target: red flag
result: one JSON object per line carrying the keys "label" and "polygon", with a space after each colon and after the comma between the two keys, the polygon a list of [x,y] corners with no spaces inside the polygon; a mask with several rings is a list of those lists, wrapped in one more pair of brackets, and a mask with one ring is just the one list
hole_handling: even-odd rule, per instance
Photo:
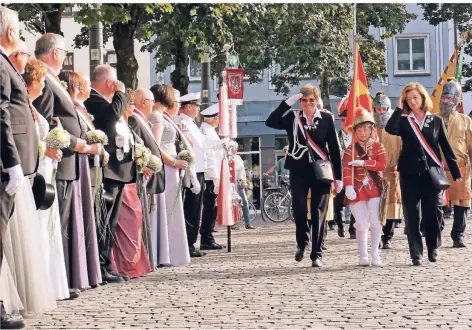
{"label": "red flag", "polygon": [[356,51],[356,59],[357,63],[354,66],[354,72],[352,80],[351,88],[349,93],[349,97],[347,103],[347,109],[346,130],[350,132],[352,131],[352,125],[354,121],[355,117],[355,109],[358,107],[364,107],[367,111],[372,112],[372,103],[368,87],[368,85],[361,58],[359,53],[360,52]]}

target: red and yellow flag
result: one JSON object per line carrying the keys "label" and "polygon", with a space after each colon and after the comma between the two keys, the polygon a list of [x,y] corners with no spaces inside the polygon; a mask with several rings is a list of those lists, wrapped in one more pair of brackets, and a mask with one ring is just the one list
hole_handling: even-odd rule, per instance
{"label": "red and yellow flag", "polygon": [[368,87],[367,79],[364,70],[361,58],[358,50],[356,49],[355,53],[356,55],[356,62],[354,66],[354,72],[352,80],[351,87],[349,94],[347,109],[346,130],[352,131],[352,125],[354,121],[355,117],[355,109],[358,107],[364,107],[367,111],[372,112],[372,102]]}

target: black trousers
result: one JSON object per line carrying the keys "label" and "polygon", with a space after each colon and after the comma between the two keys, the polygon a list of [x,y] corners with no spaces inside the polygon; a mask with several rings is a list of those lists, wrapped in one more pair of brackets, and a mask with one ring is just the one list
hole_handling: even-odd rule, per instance
{"label": "black trousers", "polygon": [[99,236],[99,240],[98,244],[100,263],[102,270],[110,271],[112,270],[111,266],[110,257],[111,252],[114,242],[114,234],[116,229],[123,197],[124,183],[104,178],[103,183],[105,191],[111,193],[113,197],[113,201],[111,205],[107,207],[107,213],[105,225],[102,229],[102,232],[98,234]]}
{"label": "black trousers", "polygon": [[383,226],[382,241],[384,244],[390,242],[392,239],[394,235],[394,226],[397,221],[402,221],[398,219],[387,219],[385,226]]}
{"label": "black trousers", "polygon": [[214,184],[212,180],[205,180],[205,189],[203,195],[203,208],[201,226],[200,230],[201,240],[201,244],[210,244],[215,242],[212,231],[216,223],[217,215],[217,194],[214,193]]}
{"label": "black trousers", "polygon": [[69,285],[70,287],[70,266],[72,250],[70,249],[71,237],[71,232],[72,226],[69,226],[70,220],[72,217],[72,206],[73,184],[73,180],[56,180],[57,194],[56,199],[57,197],[60,217],[63,245],[64,259],[67,277]]}
{"label": "black trousers", "polygon": [[201,186],[201,190],[199,194],[195,194],[188,188],[183,188],[183,197],[184,201],[183,206],[184,210],[184,214],[186,221],[186,226],[188,245],[190,250],[195,250],[194,244],[196,243],[198,236],[202,211],[204,190],[204,173],[197,173],[197,179]]}
{"label": "black trousers", "polygon": [[400,173],[400,184],[402,196],[402,201],[410,253],[411,260],[421,259],[423,252],[423,246],[422,237],[420,231],[420,212],[419,208],[421,203],[421,213],[422,217],[421,221],[424,228],[426,245],[429,250],[435,249],[441,246],[441,225],[443,220],[442,201],[442,191],[436,189],[433,185],[428,173],[425,171],[418,174],[404,174]]}
{"label": "black trousers", "polygon": [[323,184],[316,181],[313,169],[305,171],[290,171],[290,187],[292,194],[292,205],[294,213],[296,228],[296,237],[297,245],[304,250],[310,239],[310,229],[307,218],[307,199],[308,191],[311,187],[311,231],[312,249],[310,257],[312,261],[322,257],[322,246],[325,227],[325,221],[328,207],[330,188],[330,184]]}
{"label": "black trousers", "polygon": [[468,207],[454,206],[454,219],[452,228],[451,233],[451,238],[455,241],[463,238],[464,233],[466,228],[466,223]]}
{"label": "black trousers", "polygon": [[10,219],[13,213],[15,205],[15,195],[11,196],[5,191],[6,185],[7,187],[8,182],[0,182],[0,199],[1,203],[0,218],[0,271],[3,257],[3,243],[5,236],[6,230]]}
{"label": "black trousers", "polygon": [[[345,196],[345,188],[343,188],[340,193],[335,196],[333,200],[334,221],[340,229],[344,230],[343,215],[344,208],[346,205],[344,204]],[[355,223],[355,219],[351,212],[350,218],[349,231],[350,235],[351,234],[355,233],[355,229],[354,225]]]}

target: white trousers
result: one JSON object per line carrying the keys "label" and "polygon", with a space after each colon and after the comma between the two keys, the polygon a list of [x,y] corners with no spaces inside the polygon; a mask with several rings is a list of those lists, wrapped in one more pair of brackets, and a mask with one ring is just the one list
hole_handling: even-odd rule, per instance
{"label": "white trousers", "polygon": [[351,212],[354,216],[356,222],[355,222],[354,226],[356,229],[365,231],[368,230],[371,226],[376,227],[381,226],[379,215],[380,198],[376,197],[371,199],[367,201],[359,201],[350,205]]}

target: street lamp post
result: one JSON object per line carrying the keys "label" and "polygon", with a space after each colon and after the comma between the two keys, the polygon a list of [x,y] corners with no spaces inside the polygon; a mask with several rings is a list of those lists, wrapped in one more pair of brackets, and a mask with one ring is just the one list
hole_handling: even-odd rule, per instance
{"label": "street lamp post", "polygon": [[90,75],[91,75],[96,66],[103,64],[103,26],[101,22],[98,22],[92,26],[89,31],[89,44],[90,66]]}
{"label": "street lamp post", "polygon": [[204,109],[208,108],[211,104],[211,96],[210,92],[211,88],[210,87],[211,83],[210,68],[210,55],[208,51],[205,51],[203,58],[201,62],[201,93],[202,109]]}

